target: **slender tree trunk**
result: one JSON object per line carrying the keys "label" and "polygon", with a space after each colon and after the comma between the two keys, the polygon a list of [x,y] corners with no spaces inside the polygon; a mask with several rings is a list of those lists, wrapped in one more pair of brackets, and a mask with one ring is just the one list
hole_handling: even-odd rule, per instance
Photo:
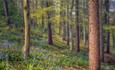
{"label": "slender tree trunk", "polygon": [[[45,23],[44,25],[45,21],[44,23],[45,20],[44,19],[44,14],[42,14],[42,18],[41,23],[42,31],[44,32]],[[42,1],[41,6],[42,9],[44,9],[44,5],[46,5],[44,3],[46,2]]]}
{"label": "slender tree trunk", "polygon": [[[63,26],[62,28],[63,25],[63,21],[62,19],[63,15],[63,12],[60,12],[60,17],[59,30],[59,35],[61,35],[62,31]],[[60,5],[60,10],[63,8],[63,4],[61,2]]]}
{"label": "slender tree trunk", "polygon": [[[73,33],[74,29],[73,31],[73,26],[74,25],[70,24],[70,29],[68,30],[70,30],[69,34],[70,40],[70,51],[72,51],[74,46],[74,40]],[[70,20],[69,23],[72,23],[73,18],[72,11],[73,13],[74,4],[74,0],[72,0],[71,3],[69,16]]]}
{"label": "slender tree trunk", "polygon": [[[62,26],[63,30],[63,38],[61,39],[66,40],[66,31],[67,33],[66,28],[66,23],[64,19],[64,17],[63,18],[63,28]],[[63,16],[66,16],[65,15],[65,11],[63,11]]]}
{"label": "slender tree trunk", "polygon": [[6,16],[8,26],[11,27],[11,24],[9,14],[8,1],[9,0],[3,0],[4,10],[5,18]]}
{"label": "slender tree trunk", "polygon": [[[86,29],[85,16],[86,15],[85,12],[86,12],[84,7],[83,9],[83,14],[84,12],[83,17],[83,37],[84,47],[86,47]],[[83,5],[85,8],[86,5],[86,0],[83,0]]]}
{"label": "slender tree trunk", "polygon": [[70,34],[69,31],[70,33],[69,23],[67,21],[67,45],[71,44],[70,43],[70,37],[69,39]]}
{"label": "slender tree trunk", "polygon": [[71,24],[70,27],[70,43],[71,41],[70,46],[70,51],[74,50],[73,49],[74,44],[73,35],[73,29]]}
{"label": "slender tree trunk", "polygon": [[49,21],[48,26],[48,44],[52,45],[53,44],[52,35],[51,23]]}
{"label": "slender tree trunk", "polygon": [[99,0],[89,0],[88,7],[89,5],[88,9],[89,13],[89,70],[100,70],[100,45],[99,42],[100,44],[99,40],[100,42],[99,37]]}
{"label": "slender tree trunk", "polygon": [[101,52],[100,53],[101,61],[104,62],[104,40],[103,31],[104,33],[103,28],[103,23],[104,25],[103,20],[103,16],[102,18],[103,14],[103,0],[98,1],[100,2],[99,5],[100,3],[99,7],[100,5],[100,11],[99,9],[100,13],[100,48]]}
{"label": "slender tree trunk", "polygon": [[59,35],[61,35],[62,29],[62,22],[60,20],[59,27]]}
{"label": "slender tree trunk", "polygon": [[69,5],[67,5],[67,20],[68,18],[67,25],[67,45],[70,45],[70,37],[69,39],[70,36],[70,32],[69,34],[70,30],[70,26],[69,22],[70,24],[69,19]]}
{"label": "slender tree trunk", "polygon": [[[105,23],[109,25],[109,0],[105,0]],[[109,55],[110,51],[110,30],[107,30],[106,34],[107,36],[107,42],[106,49],[106,53],[108,53]]]}
{"label": "slender tree trunk", "polygon": [[110,31],[107,31],[107,44],[106,53],[110,54]]}
{"label": "slender tree trunk", "polygon": [[23,0],[23,4],[24,16],[25,30],[25,35],[24,39],[25,37],[23,50],[24,58],[27,58],[29,54],[30,46],[30,25],[28,24],[30,24],[29,20],[30,22],[29,15],[30,17],[30,13],[29,9],[30,11],[29,6],[30,8],[29,4],[29,0]]}
{"label": "slender tree trunk", "polygon": [[112,37],[113,35],[113,48],[115,48],[115,29],[113,29],[112,32],[113,32]]}
{"label": "slender tree trunk", "polygon": [[[115,48],[115,29],[113,27],[112,31],[113,43],[113,48]],[[112,25],[115,26],[115,15],[114,13]]]}
{"label": "slender tree trunk", "polygon": [[[64,40],[65,42],[66,38],[66,25],[64,17],[66,13],[64,12],[66,11],[61,11],[60,13],[60,17],[61,23],[59,23],[63,26],[61,26],[62,32],[62,40]],[[64,5],[64,1],[63,0],[59,3],[61,3],[60,6],[61,4],[60,9],[63,9]]]}
{"label": "slender tree trunk", "polygon": [[79,52],[80,52],[80,28],[79,15],[79,0],[76,0],[76,42],[77,40],[76,45],[76,51]]}
{"label": "slender tree trunk", "polygon": [[[47,13],[48,17],[48,43],[49,45],[53,45],[52,32],[52,27],[50,26],[52,26],[50,18],[51,18],[52,13],[48,11]],[[47,7],[50,7],[50,2],[48,1],[47,3]]]}

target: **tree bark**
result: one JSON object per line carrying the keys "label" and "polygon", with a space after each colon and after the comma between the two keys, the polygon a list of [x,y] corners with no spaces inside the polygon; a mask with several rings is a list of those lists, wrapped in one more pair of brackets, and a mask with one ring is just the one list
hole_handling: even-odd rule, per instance
{"label": "tree bark", "polygon": [[99,0],[89,0],[88,4],[89,18],[89,70],[100,70],[100,47],[99,46],[101,45],[99,44],[100,42],[99,38],[100,40],[99,35]]}
{"label": "tree bark", "polygon": [[53,45],[52,34],[51,24],[52,23],[48,22],[48,43],[49,45]]}
{"label": "tree bark", "polygon": [[103,27],[103,23],[104,25],[103,20],[103,16],[102,18],[103,14],[103,0],[100,0],[99,2],[100,6],[99,4],[100,10],[99,9],[100,13],[100,58],[103,63],[104,61],[104,36],[103,31],[104,33]]}
{"label": "tree bark", "polygon": [[69,34],[70,30],[70,24],[69,19],[70,15],[69,17],[70,12],[69,9],[69,5],[67,5],[67,11],[66,9],[67,13],[67,15],[66,13],[68,21],[67,22],[67,44],[69,47],[70,43],[70,37],[69,39],[70,33]]}
{"label": "tree bark", "polygon": [[[105,19],[104,20],[106,25],[107,23],[109,26],[109,0],[105,0]],[[107,30],[106,35],[107,39],[106,43],[107,41],[106,49],[106,53],[108,53],[109,55],[110,51],[110,30]]]}
{"label": "tree bark", "polygon": [[[52,31],[51,22],[50,18],[51,18],[52,13],[48,11],[47,13],[48,19],[48,43],[49,45],[53,45],[52,35]],[[47,5],[47,7],[50,7],[50,2],[48,0]]]}
{"label": "tree bark", "polygon": [[80,27],[79,16],[80,12],[79,14],[79,0],[76,0],[76,51],[79,52],[80,52]]}
{"label": "tree bark", "polygon": [[10,28],[10,26],[11,24],[9,14],[8,1],[9,0],[3,0],[4,10],[4,14],[7,20],[7,23]]}
{"label": "tree bark", "polygon": [[[115,48],[115,29],[113,27],[112,31],[113,43],[113,48]],[[115,15],[114,13],[112,25],[115,26]]]}
{"label": "tree bark", "polygon": [[[84,14],[83,19],[83,25],[82,23],[83,27],[83,37],[84,47],[86,47],[86,28],[85,17],[86,13],[85,15],[86,11],[84,7],[83,9],[83,14],[84,12],[83,16]],[[83,5],[85,8],[86,4],[86,0],[83,0]]]}
{"label": "tree bark", "polygon": [[25,35],[24,39],[25,37],[24,41],[24,45],[23,50],[24,58],[27,58],[29,56],[30,44],[30,17],[29,19],[30,15],[30,13],[29,9],[30,11],[29,7],[30,9],[29,0],[23,0],[23,9],[24,17],[25,31]]}

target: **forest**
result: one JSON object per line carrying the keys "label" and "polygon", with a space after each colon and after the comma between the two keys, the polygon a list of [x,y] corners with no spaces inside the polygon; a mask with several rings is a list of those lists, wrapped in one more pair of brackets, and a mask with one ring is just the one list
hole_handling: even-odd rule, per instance
{"label": "forest", "polygon": [[115,70],[115,0],[0,0],[0,70]]}

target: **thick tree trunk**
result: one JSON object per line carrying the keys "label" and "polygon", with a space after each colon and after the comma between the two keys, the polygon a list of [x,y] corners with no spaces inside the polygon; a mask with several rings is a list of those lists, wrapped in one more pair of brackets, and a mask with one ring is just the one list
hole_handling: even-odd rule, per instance
{"label": "thick tree trunk", "polygon": [[100,70],[100,46],[99,42],[100,44],[99,35],[99,0],[89,0],[89,4],[88,2],[89,6],[88,4],[89,8],[88,6],[89,14],[89,70]]}
{"label": "thick tree trunk", "polygon": [[29,26],[30,22],[29,23],[30,19],[29,18],[30,14],[29,9],[30,11],[29,6],[30,8],[29,4],[29,0],[23,0],[23,4],[24,16],[25,30],[25,35],[24,39],[25,37],[23,50],[24,58],[27,58],[29,54],[30,46],[30,24]]}

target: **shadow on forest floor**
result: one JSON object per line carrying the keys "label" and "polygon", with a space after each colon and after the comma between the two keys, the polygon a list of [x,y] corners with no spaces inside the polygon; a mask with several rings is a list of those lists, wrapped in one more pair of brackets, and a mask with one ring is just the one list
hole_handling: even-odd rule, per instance
{"label": "shadow on forest floor", "polygon": [[113,64],[115,64],[115,59],[112,54],[109,54],[105,53],[104,56],[104,63]]}

